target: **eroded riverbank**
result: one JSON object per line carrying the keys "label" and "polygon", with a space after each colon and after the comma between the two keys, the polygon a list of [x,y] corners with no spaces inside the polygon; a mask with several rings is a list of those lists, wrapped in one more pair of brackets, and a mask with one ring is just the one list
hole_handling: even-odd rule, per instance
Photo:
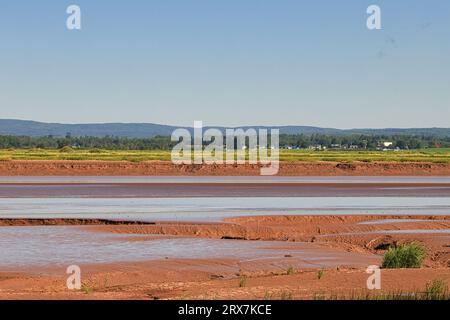
{"label": "eroded riverbank", "polygon": [[[96,161],[74,160],[12,160],[8,161],[0,161],[0,176],[260,176],[260,165],[176,165],[169,161],[144,161],[140,162],[120,161]],[[314,162],[302,161],[281,161],[278,176],[450,176],[450,163],[418,162],[390,162],[386,161],[378,162],[356,162],[347,163],[318,161]]]}

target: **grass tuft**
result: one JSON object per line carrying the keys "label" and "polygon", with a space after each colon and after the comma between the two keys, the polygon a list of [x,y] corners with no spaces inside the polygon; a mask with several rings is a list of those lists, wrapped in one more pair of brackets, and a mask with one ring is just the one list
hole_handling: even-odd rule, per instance
{"label": "grass tuft", "polygon": [[292,292],[288,291],[282,291],[280,299],[283,300],[293,300],[293,296]]}
{"label": "grass tuft", "polygon": [[271,300],[272,298],[272,294],[267,290],[266,289],[264,295],[263,300]]}
{"label": "grass tuft", "polygon": [[291,266],[289,266],[287,270],[287,275],[294,275],[295,271],[293,267]]}
{"label": "grass tuft", "polygon": [[318,280],[322,279],[325,273],[324,269],[322,269],[318,271],[317,274],[317,278]]}
{"label": "grass tuft", "polygon": [[450,301],[450,292],[448,286],[444,280],[436,279],[427,283],[424,290],[418,290],[410,292],[405,292],[400,290],[396,291],[385,292],[378,294],[374,294],[367,292],[362,293],[354,292],[349,296],[338,297],[335,295],[326,296],[320,293],[316,293],[313,297],[314,300],[396,300],[411,300],[415,301],[432,300],[446,300]]}
{"label": "grass tuft", "polygon": [[93,290],[92,288],[85,284],[82,284],[80,291],[86,294],[88,294],[92,292]]}
{"label": "grass tuft", "polygon": [[450,294],[448,290],[448,287],[444,281],[440,279],[436,279],[431,282],[426,284],[426,288],[425,295],[427,300],[446,300],[450,299]]}
{"label": "grass tuft", "polygon": [[241,275],[239,281],[239,287],[242,288],[246,286],[247,281],[247,277],[245,275]]}

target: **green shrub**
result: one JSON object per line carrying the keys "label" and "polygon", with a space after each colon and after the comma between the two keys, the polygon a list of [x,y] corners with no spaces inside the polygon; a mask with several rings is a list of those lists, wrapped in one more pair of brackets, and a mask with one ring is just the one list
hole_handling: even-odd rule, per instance
{"label": "green shrub", "polygon": [[420,268],[426,256],[425,250],[420,244],[414,243],[404,244],[397,247],[392,247],[385,253],[382,265],[383,268],[391,269],[404,268]]}

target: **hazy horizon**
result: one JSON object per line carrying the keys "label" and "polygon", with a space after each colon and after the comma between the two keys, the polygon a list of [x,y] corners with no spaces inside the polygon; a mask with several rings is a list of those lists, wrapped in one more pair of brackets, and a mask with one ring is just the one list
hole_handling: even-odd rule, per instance
{"label": "hazy horizon", "polygon": [[[175,126],[192,126],[195,120],[203,120],[206,126],[238,127],[243,126],[308,126],[343,129],[364,128],[411,128],[448,127],[450,116],[450,2],[443,0],[419,0],[409,4],[384,0],[355,0],[340,2],[327,0],[309,1],[287,0],[280,1],[234,0],[220,2],[203,0],[165,0],[122,2],[75,0],[30,2],[23,0],[4,0],[0,5],[0,37],[2,41],[0,83],[0,119],[20,119],[51,123],[77,124],[88,123],[151,123]],[[73,3],[81,7],[82,30],[69,31],[66,27],[66,8]],[[381,6],[382,30],[367,30],[367,7],[372,4]]]}
{"label": "hazy horizon", "polygon": [[[224,128],[227,127],[231,128],[246,127],[314,127],[328,129],[348,130],[359,129],[424,129],[428,128],[445,129],[450,129],[450,126],[435,127],[347,127],[349,128],[331,127],[317,126],[305,124],[273,124],[263,125],[256,123],[250,124],[246,124],[235,126],[230,126],[219,124],[212,124],[203,122],[203,127],[220,127]],[[193,123],[190,125],[181,125],[168,123],[146,122],[122,122],[118,121],[106,122],[49,122],[30,119],[24,119],[0,118],[0,121],[4,120],[11,121],[29,121],[47,124],[75,125],[90,125],[113,124],[150,124],[166,126],[175,127],[186,127],[193,128]]]}

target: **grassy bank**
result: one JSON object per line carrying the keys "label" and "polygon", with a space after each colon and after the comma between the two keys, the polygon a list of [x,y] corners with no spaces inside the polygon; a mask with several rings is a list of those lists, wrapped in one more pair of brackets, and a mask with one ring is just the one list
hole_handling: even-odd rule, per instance
{"label": "grassy bank", "polygon": [[[450,163],[450,149],[425,149],[421,150],[381,151],[353,151],[331,150],[324,151],[302,150],[280,150],[280,160],[285,161],[322,161],[345,162],[359,161],[368,162],[382,161],[405,162],[419,162]],[[17,160],[93,160],[116,161],[132,161],[171,160],[171,152],[168,150],[145,150],[141,151],[131,150],[106,150],[94,149],[90,150],[65,148],[67,149],[50,150],[44,149],[12,149],[0,150],[0,161]]]}

